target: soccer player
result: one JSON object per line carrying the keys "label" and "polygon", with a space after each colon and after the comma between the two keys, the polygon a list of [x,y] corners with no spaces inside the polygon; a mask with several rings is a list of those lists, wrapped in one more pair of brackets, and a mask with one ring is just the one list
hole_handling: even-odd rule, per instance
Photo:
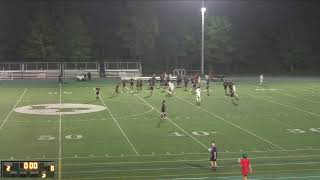
{"label": "soccer player", "polygon": [[140,78],[139,85],[140,91],[142,91],[143,82]]}
{"label": "soccer player", "polygon": [[225,95],[228,96],[227,89],[228,85],[228,81],[224,80],[223,85],[225,91]]}
{"label": "soccer player", "polygon": [[174,85],[170,80],[169,82],[169,87],[168,85],[170,95],[175,95],[176,93],[175,94],[175,89]]}
{"label": "soccer player", "polygon": [[139,90],[140,83],[140,79],[137,79],[136,84],[136,92],[140,91]]}
{"label": "soccer player", "polygon": [[264,85],[263,84],[263,77],[264,79],[263,74],[261,74],[260,77],[260,86]]}
{"label": "soccer player", "polygon": [[96,100],[100,100],[99,99],[100,95],[99,97],[100,93],[100,86],[98,86],[95,88],[96,94]]}
{"label": "soccer player", "polygon": [[126,90],[126,80],[124,78],[122,81],[122,89],[124,93]]}
{"label": "soccer player", "polygon": [[151,81],[152,85],[155,86],[156,80],[155,74],[153,74]]}
{"label": "soccer player", "polygon": [[214,140],[211,145],[211,148],[209,148],[209,152],[211,153],[210,163],[211,163],[212,170],[215,171],[217,167],[217,161],[216,163],[217,159],[217,150]]}
{"label": "soccer player", "polygon": [[121,83],[117,83],[116,87],[115,88],[115,93],[118,94],[119,94],[119,84]]}
{"label": "soccer player", "polygon": [[239,97],[237,93],[236,94],[236,89],[235,82],[234,84],[231,80],[229,83],[229,87],[231,95],[229,96],[234,97],[235,97],[236,100],[239,100]]}
{"label": "soccer player", "polygon": [[131,76],[130,83],[130,90],[133,91],[133,89],[134,81],[132,77]]}
{"label": "soccer player", "polygon": [[184,77],[184,83],[185,91],[187,91],[188,84],[189,82],[189,78],[188,77]]}
{"label": "soccer player", "polygon": [[161,74],[160,77],[160,83],[159,88],[161,88],[164,84],[164,74]]}
{"label": "soccer player", "polygon": [[206,88],[207,96],[210,96],[209,90],[210,92],[209,87],[209,80],[207,78],[206,84]]}
{"label": "soccer player", "polygon": [[242,170],[242,172],[243,180],[247,180],[247,178],[248,174],[252,172],[251,164],[250,163],[250,159],[246,157],[248,156],[245,154],[243,154],[242,157],[242,159],[238,158],[240,159],[238,160],[241,166]]}
{"label": "soccer player", "polygon": [[59,74],[58,79],[59,83],[62,84],[62,76],[63,75]]}
{"label": "soccer player", "polygon": [[150,92],[150,96],[154,95],[153,94],[154,85],[150,84],[149,86]]}
{"label": "soccer player", "polygon": [[166,111],[165,100],[162,101],[161,110],[161,115],[160,113],[161,119],[165,119],[166,117]]}
{"label": "soccer player", "polygon": [[201,89],[199,85],[196,90],[196,101],[199,106],[201,102]]}

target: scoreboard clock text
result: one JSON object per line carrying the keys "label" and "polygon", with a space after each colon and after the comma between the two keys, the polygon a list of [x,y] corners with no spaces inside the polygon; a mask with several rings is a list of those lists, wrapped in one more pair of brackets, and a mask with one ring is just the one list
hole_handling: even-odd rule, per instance
{"label": "scoreboard clock text", "polygon": [[1,177],[37,177],[41,178],[54,177],[55,168],[54,161],[1,161]]}

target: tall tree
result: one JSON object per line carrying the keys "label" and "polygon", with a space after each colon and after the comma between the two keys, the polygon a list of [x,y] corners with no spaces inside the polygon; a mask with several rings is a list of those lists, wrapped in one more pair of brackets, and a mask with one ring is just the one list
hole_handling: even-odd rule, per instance
{"label": "tall tree", "polygon": [[120,21],[121,21],[118,33],[116,34],[121,38],[123,47],[127,48],[131,56],[141,55],[148,56],[154,52],[156,43],[156,39],[159,33],[159,29],[158,20],[156,16],[151,14],[146,9],[139,7],[141,8],[131,8],[128,13],[123,16]]}
{"label": "tall tree", "polygon": [[8,18],[7,13],[7,9],[4,1],[0,1],[0,61],[4,59],[5,58],[5,54],[7,49],[6,40],[6,24],[7,26],[6,19]]}
{"label": "tall tree", "polygon": [[206,18],[205,27],[205,37],[206,35],[205,42],[205,54],[206,60],[207,62],[216,63],[221,63],[230,62],[232,57],[231,54],[233,51],[234,45],[233,47],[231,23],[229,19],[227,17],[223,16],[210,16]]}
{"label": "tall tree", "polygon": [[70,60],[77,61],[87,61],[91,59],[92,55],[92,47],[93,41],[88,29],[87,25],[84,19],[80,14],[76,13],[72,13],[66,18],[65,25],[65,34],[64,32],[65,38],[65,58]]}
{"label": "tall tree", "polygon": [[41,61],[56,60],[57,56],[55,49],[56,45],[55,40],[56,42],[56,29],[53,22],[52,18],[48,12],[44,8],[40,8],[35,14],[33,19],[32,20],[29,31],[28,32],[25,37],[24,44],[23,44],[21,52],[24,58],[29,59]]}

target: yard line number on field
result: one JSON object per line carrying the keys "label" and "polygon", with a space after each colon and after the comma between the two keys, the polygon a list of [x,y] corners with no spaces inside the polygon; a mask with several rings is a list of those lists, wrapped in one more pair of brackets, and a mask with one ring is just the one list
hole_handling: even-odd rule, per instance
{"label": "yard line number on field", "polygon": [[[170,118],[166,117],[167,121],[168,120],[175,126],[190,137],[202,146],[207,150],[208,147],[202,143],[190,134],[185,130],[171,120]],[[159,113],[161,112],[155,108],[149,103],[140,97],[139,95],[135,94],[133,94],[137,97],[147,105],[151,107],[152,108],[153,108]]]}
{"label": "yard line number on field", "polygon": [[[216,115],[216,114],[209,111],[200,106],[198,106],[199,108],[213,116],[233,126],[253,136],[269,144],[271,144],[271,145],[283,150],[287,150],[286,149],[280,146],[275,144],[270,141],[255,134],[245,129],[244,129],[237,125],[231,122],[226,120],[220,116]],[[176,95],[174,96],[181,100],[190,104],[196,106],[196,105]]]}

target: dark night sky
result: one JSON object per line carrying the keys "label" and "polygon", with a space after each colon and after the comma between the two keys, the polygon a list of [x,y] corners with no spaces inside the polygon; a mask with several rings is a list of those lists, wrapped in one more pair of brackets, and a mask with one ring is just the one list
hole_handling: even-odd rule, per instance
{"label": "dark night sky", "polygon": [[[194,29],[197,33],[201,27],[201,15],[200,10],[201,4],[201,0],[189,0],[185,1],[181,0],[110,0],[37,0],[0,0],[0,61],[14,61],[24,59],[18,52],[25,37],[35,12],[41,7],[45,7],[58,21],[68,16],[71,12],[75,11],[79,12],[85,18],[91,34],[94,40],[94,47],[98,49],[94,57],[96,59],[111,57],[121,55],[126,55],[127,51],[122,48],[119,39],[116,35],[119,27],[119,16],[128,14],[128,9],[134,7],[144,9],[144,12],[155,14],[158,18],[160,38],[165,38],[170,34],[174,36],[182,33],[183,30],[187,28]],[[264,37],[274,33],[276,38],[281,37],[285,34],[290,34],[290,27],[300,30],[293,38],[300,39],[308,44],[313,62],[319,63],[315,59],[319,58],[320,47],[319,43],[320,39],[320,22],[318,19],[320,16],[320,2],[313,0],[307,1],[295,0],[212,0],[206,0],[205,5],[207,8],[207,15],[214,16],[227,16],[231,18],[234,41],[239,44],[250,44],[254,34],[263,34],[254,40],[255,42],[264,41]],[[294,24],[292,27],[286,24]],[[262,48],[270,48],[266,46]]]}

